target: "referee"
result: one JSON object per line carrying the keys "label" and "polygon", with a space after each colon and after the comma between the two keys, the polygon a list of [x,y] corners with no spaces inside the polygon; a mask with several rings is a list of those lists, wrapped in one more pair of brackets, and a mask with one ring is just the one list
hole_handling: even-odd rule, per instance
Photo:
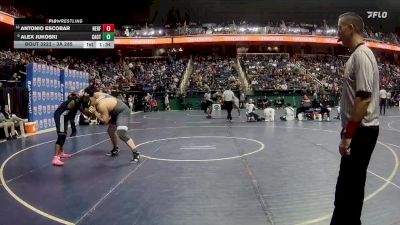
{"label": "referee", "polygon": [[385,116],[386,111],[387,99],[388,96],[386,95],[388,94],[386,90],[385,90],[383,86],[382,87],[380,91],[379,90],[380,102],[380,115],[382,115],[382,108],[383,110],[383,115]]}
{"label": "referee", "polygon": [[344,75],[343,87],[341,97],[341,112],[342,124],[341,141],[339,147],[339,151],[341,155],[341,159],[339,175],[337,180],[333,215],[330,225],[361,225],[361,215],[364,197],[364,189],[366,178],[366,173],[372,153],[376,144],[379,132],[379,122],[378,118],[379,114],[379,75],[377,63],[373,53],[363,42],[363,36],[364,24],[362,19],[359,15],[349,12],[339,16],[338,25],[338,36],[343,45],[351,50],[351,55],[346,64]]}
{"label": "referee", "polygon": [[223,93],[223,99],[225,107],[225,108],[227,111],[227,120],[230,121],[232,120],[232,116],[231,113],[233,108],[234,94],[231,90],[231,88],[232,87],[228,86],[227,91],[226,89]]}

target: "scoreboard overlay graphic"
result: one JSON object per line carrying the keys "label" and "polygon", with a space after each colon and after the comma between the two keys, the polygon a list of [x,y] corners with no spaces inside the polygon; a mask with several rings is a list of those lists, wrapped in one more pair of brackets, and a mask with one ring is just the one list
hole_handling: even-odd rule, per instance
{"label": "scoreboard overlay graphic", "polygon": [[14,48],[19,49],[50,49],[54,48],[63,49],[114,49],[114,24],[83,24],[83,19],[28,19],[24,18],[22,19],[15,19],[14,34]]}

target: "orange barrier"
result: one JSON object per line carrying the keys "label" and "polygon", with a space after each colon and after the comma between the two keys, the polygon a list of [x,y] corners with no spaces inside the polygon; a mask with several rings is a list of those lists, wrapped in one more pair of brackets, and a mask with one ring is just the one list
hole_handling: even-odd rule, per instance
{"label": "orange barrier", "polygon": [[[197,36],[189,36],[166,38],[168,37],[152,38],[115,38],[115,45],[150,45],[173,44],[179,44],[188,43],[186,44],[202,43],[245,42],[278,42],[301,43],[306,43],[329,44],[337,45],[337,38],[331,37],[308,36],[304,35],[199,35]],[[400,52],[400,46],[375,42],[366,41],[367,46],[373,48],[382,49]]]}
{"label": "orange barrier", "polygon": [[25,124],[25,132],[28,133],[36,133],[37,131],[37,122],[28,122],[26,123]]}
{"label": "orange barrier", "polygon": [[10,25],[14,25],[14,17],[6,13],[0,11],[0,23],[5,23]]}
{"label": "orange barrier", "polygon": [[329,37],[322,37],[299,35],[204,35],[200,36],[178,37],[173,37],[173,43],[196,43],[219,42],[297,42],[318,43],[326,43],[337,44],[337,39]]}
{"label": "orange barrier", "polygon": [[[337,44],[337,38],[329,37],[308,36],[302,35],[214,35],[203,35],[201,36],[173,37],[173,43],[206,43],[229,42],[281,42],[304,43],[335,44]],[[400,52],[400,46],[375,42],[366,41],[367,46],[379,49],[383,49]]]}
{"label": "orange barrier", "polygon": [[393,45],[382,43],[372,42],[368,42],[367,40],[366,44],[368,47],[380,49],[384,49],[394,51],[400,52],[400,46]]}

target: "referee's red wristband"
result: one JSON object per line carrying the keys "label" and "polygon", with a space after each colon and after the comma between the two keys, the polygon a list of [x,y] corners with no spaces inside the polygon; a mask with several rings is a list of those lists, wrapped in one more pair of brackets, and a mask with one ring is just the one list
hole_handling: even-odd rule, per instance
{"label": "referee's red wristband", "polygon": [[357,122],[350,120],[347,124],[345,131],[344,137],[347,138],[353,138],[357,130],[360,126],[360,124],[361,123]]}

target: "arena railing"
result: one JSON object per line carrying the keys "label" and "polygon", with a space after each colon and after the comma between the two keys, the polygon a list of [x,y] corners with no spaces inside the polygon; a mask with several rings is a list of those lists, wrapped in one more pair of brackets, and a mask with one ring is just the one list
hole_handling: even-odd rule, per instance
{"label": "arena railing", "polygon": [[[317,36],[307,35],[274,34],[256,35],[241,35],[231,34],[229,35],[196,35],[165,37],[143,38],[137,37],[139,38],[118,37],[114,40],[116,45],[138,46],[147,45],[154,45],[152,46],[178,44],[213,43],[217,44],[224,43],[237,43],[241,42],[264,43],[270,42],[274,43],[278,42],[295,43],[323,44],[332,45],[340,45],[337,41],[338,39],[334,37]],[[400,45],[389,44],[373,41],[366,41],[367,46],[374,48],[398,52],[400,52]]]}

